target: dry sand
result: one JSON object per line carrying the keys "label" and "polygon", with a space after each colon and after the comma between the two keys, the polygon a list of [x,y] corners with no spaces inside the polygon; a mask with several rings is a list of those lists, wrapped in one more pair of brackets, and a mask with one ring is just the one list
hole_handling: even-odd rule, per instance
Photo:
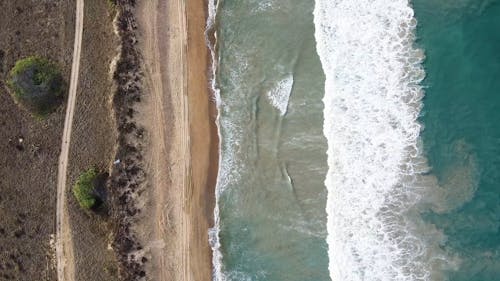
{"label": "dry sand", "polygon": [[208,243],[208,229],[212,224],[215,179],[217,168],[217,136],[214,126],[214,108],[210,101],[207,77],[208,55],[204,35],[207,2],[198,0],[187,1],[177,0],[151,0],[141,2],[137,8],[137,16],[139,27],[139,44],[144,61],[145,86],[145,97],[140,106],[139,113],[141,122],[150,134],[150,146],[146,156],[146,171],[148,175],[149,189],[148,200],[143,208],[143,218],[136,227],[141,243],[150,254],[150,261],[147,266],[148,280],[211,280],[212,275],[211,260],[211,250]]}

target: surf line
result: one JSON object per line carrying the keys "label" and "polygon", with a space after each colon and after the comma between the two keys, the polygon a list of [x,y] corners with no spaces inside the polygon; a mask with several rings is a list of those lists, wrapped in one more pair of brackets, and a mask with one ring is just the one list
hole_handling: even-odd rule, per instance
{"label": "surf line", "polygon": [[221,181],[224,177],[226,168],[222,153],[222,141],[220,119],[220,111],[221,101],[220,90],[217,83],[217,75],[219,59],[217,48],[217,12],[221,0],[208,0],[208,13],[205,34],[206,42],[211,54],[211,63],[210,87],[217,109],[216,124],[218,133],[219,145],[218,149],[219,151],[219,159],[217,180],[215,190],[214,224],[212,228],[209,229],[208,234],[209,243],[212,250],[212,265],[213,269],[212,274],[212,279],[215,281],[223,281],[227,279],[223,273],[222,264],[223,257],[220,248],[221,247],[219,234],[220,232],[220,214],[219,199],[222,192],[222,186]]}
{"label": "surf line", "polygon": [[422,221],[417,210],[429,187],[424,176],[428,168],[420,143],[421,126],[418,121],[424,93],[420,84],[425,75],[422,64],[424,57],[423,52],[414,46],[414,34],[416,27],[414,12],[408,0],[316,0],[314,11],[315,36],[318,54],[325,74],[324,115],[324,134],[328,142],[328,170],[325,181],[327,192],[327,236],[330,276],[333,281],[390,280],[440,280],[439,267],[447,257],[438,247],[443,235]]}

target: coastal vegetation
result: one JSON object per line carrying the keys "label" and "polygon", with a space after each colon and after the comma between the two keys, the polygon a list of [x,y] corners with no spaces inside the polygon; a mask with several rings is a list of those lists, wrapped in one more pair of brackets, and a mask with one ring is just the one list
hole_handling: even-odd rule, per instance
{"label": "coastal vegetation", "polygon": [[119,31],[121,46],[120,56],[113,77],[117,87],[113,100],[114,108],[116,115],[118,134],[118,144],[115,159],[119,159],[126,165],[113,165],[109,179],[110,195],[113,206],[113,216],[118,222],[112,245],[118,258],[120,280],[136,280],[143,279],[145,275],[145,264],[146,260],[138,257],[130,258],[137,250],[143,247],[131,229],[134,218],[140,211],[135,199],[140,196],[141,188],[145,181],[145,173],[143,169],[143,141],[144,129],[135,123],[134,113],[136,112],[136,105],[141,102],[142,90],[141,85],[142,75],[140,67],[141,63],[140,54],[136,46],[137,40],[136,32],[137,22],[133,10],[136,0],[119,0],[116,6],[117,14],[117,27]]}
{"label": "coastal vegetation", "polygon": [[81,174],[78,179],[73,188],[73,194],[81,207],[88,210],[96,206],[97,202],[98,202],[98,198],[95,194],[95,184],[98,174],[96,168],[90,168]]}
{"label": "coastal vegetation", "polygon": [[63,99],[63,81],[61,73],[56,64],[44,58],[36,56],[31,56],[17,61],[9,73],[6,83],[16,103],[27,109],[35,116],[43,118],[60,105]]}
{"label": "coastal vegetation", "polygon": [[108,6],[113,9],[116,8],[117,2],[117,0],[107,0]]}
{"label": "coastal vegetation", "polygon": [[[70,72],[73,50],[75,9],[76,1],[29,1],[0,1],[0,135],[3,141],[0,147],[0,157],[2,161],[0,168],[1,187],[0,206],[0,280],[55,280],[57,273],[56,268],[52,266],[56,227],[54,220],[56,212],[56,176],[59,160],[62,129],[64,114],[60,104],[56,111],[47,116],[43,122],[13,97],[13,92],[8,84],[10,73],[18,60],[37,55],[55,63],[64,80],[61,101],[66,94],[67,78]],[[73,158],[74,163],[92,163],[97,162],[79,158]],[[75,132],[74,139],[83,139],[80,132]],[[80,221],[74,221],[72,216],[72,223],[80,225]],[[108,65],[102,75],[107,75]],[[118,281],[108,277],[107,281]],[[82,280],[95,280],[83,277]],[[80,214],[85,219],[89,216]],[[79,235],[76,239],[81,240]]]}

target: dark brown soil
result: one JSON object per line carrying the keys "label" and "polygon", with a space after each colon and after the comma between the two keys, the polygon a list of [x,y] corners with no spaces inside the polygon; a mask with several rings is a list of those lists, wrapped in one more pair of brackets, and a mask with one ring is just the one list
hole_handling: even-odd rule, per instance
{"label": "dark brown soil", "polygon": [[75,273],[77,281],[117,280],[118,274],[118,267],[114,252],[109,246],[112,242],[112,234],[115,229],[109,216],[110,207],[106,187],[99,190],[104,203],[95,213],[83,211],[79,206],[71,193],[72,187],[80,173],[91,167],[95,167],[102,172],[108,172],[114,160],[115,148],[117,140],[116,124],[114,120],[113,97],[116,90],[110,69],[111,61],[118,53],[119,37],[113,33],[113,25],[114,9],[105,0],[85,0],[84,13],[84,22],[79,79],[73,127],[70,147],[68,177],[68,201],[70,220],[73,238],[75,258]]}
{"label": "dark brown soil", "polygon": [[[143,248],[137,242],[130,228],[132,222],[140,211],[135,205],[135,199],[143,191],[145,178],[142,153],[148,134],[134,122],[135,105],[141,101],[142,95],[141,84],[140,55],[136,49],[136,25],[133,13],[135,0],[117,0],[114,11],[106,0],[86,0],[82,53],[78,89],[69,160],[68,185],[72,186],[81,172],[92,166],[111,174],[105,187],[100,192],[104,203],[97,212],[85,212],[79,208],[69,188],[67,194],[75,254],[77,281],[112,280],[138,280],[145,275],[144,266],[148,259],[134,255]],[[63,105],[41,122],[37,120],[15,105],[4,84],[0,84],[0,280],[38,281],[56,280],[53,241],[55,229],[55,213],[57,168],[65,110]],[[75,1],[56,0],[50,1],[28,0],[0,1],[0,75],[3,80],[17,59],[37,54],[55,61],[62,70],[66,82],[70,75],[73,44]],[[118,39],[113,32],[112,17],[118,12],[118,27],[120,34]],[[110,75],[110,62],[119,53],[116,72]],[[120,159],[121,163],[113,164],[116,159]],[[121,50],[116,49],[120,44]]]}
{"label": "dark brown soil", "polygon": [[57,167],[64,116],[64,106],[60,107],[45,120],[38,121],[16,105],[3,84],[7,73],[17,60],[26,56],[37,55],[51,59],[62,69],[65,80],[69,78],[73,45],[74,19],[74,2],[62,0],[49,1],[29,0],[18,0],[14,1],[0,1],[0,88],[0,280],[56,280],[50,240],[55,231],[55,211]]}

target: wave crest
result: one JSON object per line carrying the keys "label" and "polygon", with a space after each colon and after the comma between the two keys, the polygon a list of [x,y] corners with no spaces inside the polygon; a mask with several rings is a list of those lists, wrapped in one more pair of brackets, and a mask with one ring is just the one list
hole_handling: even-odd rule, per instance
{"label": "wave crest", "polygon": [[294,79],[293,81],[293,75],[290,75],[279,81],[278,81],[274,88],[269,91],[267,96],[272,106],[279,110],[281,116],[284,116],[286,113],[288,108],[289,100],[292,91]]}
{"label": "wave crest", "polygon": [[434,227],[423,223],[416,208],[431,186],[423,185],[421,179],[429,170],[419,144],[420,125],[418,119],[422,104],[423,91],[420,83],[426,75],[421,64],[424,58],[423,51],[413,47],[416,21],[408,0],[316,0],[314,15],[317,49],[326,77],[324,103],[324,133],[328,141],[328,160],[329,170],[325,181],[328,191],[327,207],[328,221],[329,269],[332,280],[354,281],[359,280],[441,280],[439,268],[444,266],[449,258],[439,248],[439,243],[445,239],[444,235]]}

